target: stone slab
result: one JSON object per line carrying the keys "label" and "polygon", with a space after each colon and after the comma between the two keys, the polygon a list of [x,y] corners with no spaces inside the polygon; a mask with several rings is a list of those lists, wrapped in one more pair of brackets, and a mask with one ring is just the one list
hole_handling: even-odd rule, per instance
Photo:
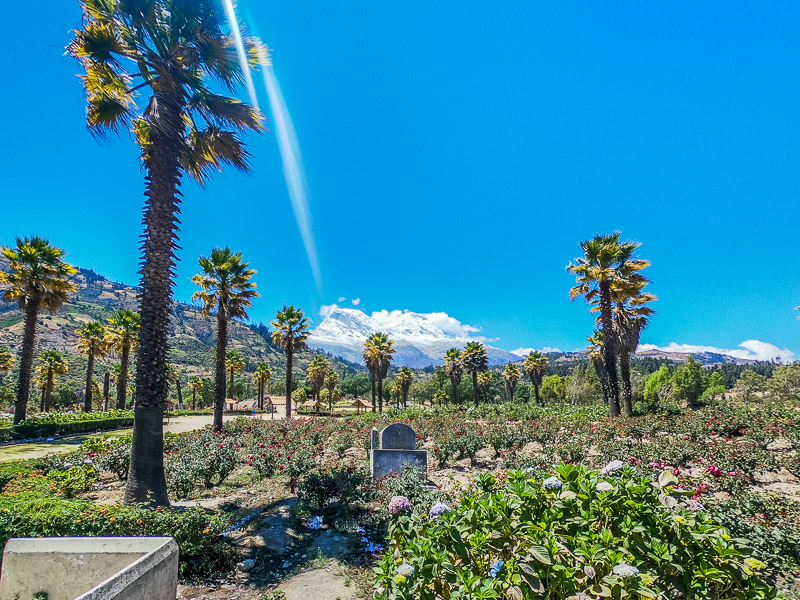
{"label": "stone slab", "polygon": [[414,430],[410,426],[400,423],[394,423],[383,429],[380,434],[380,450],[416,450],[416,435]]}
{"label": "stone slab", "polygon": [[423,474],[427,474],[427,451],[423,450],[370,450],[370,462],[371,472],[373,479],[379,479],[396,472],[400,472],[405,468],[417,466],[422,470]]}

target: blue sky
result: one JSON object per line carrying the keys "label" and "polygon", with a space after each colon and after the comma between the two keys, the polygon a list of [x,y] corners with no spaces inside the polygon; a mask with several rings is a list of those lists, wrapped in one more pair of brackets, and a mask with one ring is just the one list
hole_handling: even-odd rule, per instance
{"label": "blue sky", "polygon": [[[441,311],[477,327],[498,346],[577,349],[593,326],[585,304],[567,299],[572,280],[563,267],[579,253],[579,240],[613,229],[642,242],[641,255],[650,259],[657,313],[641,341],[665,347],[672,342],[730,349],[747,340],[760,340],[800,355],[797,225],[800,212],[800,49],[796,30],[800,9],[796,3],[675,3],[379,2],[238,1],[239,13],[272,49],[274,68],[297,132],[307,178],[315,244],[320,257],[322,293],[317,290],[290,204],[274,132],[251,140],[254,174],[221,174],[204,191],[186,181],[177,297],[189,299],[197,256],[220,244],[242,251],[258,271],[261,294],[251,315],[266,322],[283,303],[299,304],[319,322],[319,309],[340,299],[361,298],[360,308]],[[0,69],[7,93],[0,95],[0,108],[5,115],[2,159],[0,243],[10,244],[15,235],[40,233],[67,250],[70,261],[122,281],[136,283],[143,182],[135,146],[125,137],[98,144],[86,131],[78,68],[62,51],[80,17],[77,1],[17,5],[15,21],[36,27],[7,27],[1,43],[7,57]],[[262,107],[268,102],[259,76],[256,80]]]}

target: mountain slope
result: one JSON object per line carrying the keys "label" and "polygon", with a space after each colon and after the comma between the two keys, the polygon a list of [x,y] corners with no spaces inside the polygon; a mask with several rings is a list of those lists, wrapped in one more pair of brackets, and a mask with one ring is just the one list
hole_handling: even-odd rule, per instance
{"label": "mountain slope", "polygon": [[[409,311],[383,311],[369,315],[360,310],[335,307],[331,310],[309,338],[309,346],[337,355],[351,362],[360,362],[364,342],[369,335],[380,331],[386,333],[395,343],[396,353],[393,363],[397,366],[408,366],[416,368],[443,364],[443,356],[449,348],[464,346],[475,338],[464,334],[475,329],[462,326],[458,328],[450,326],[440,313],[417,313]],[[487,345],[490,366],[515,361],[520,359],[509,352]]]}

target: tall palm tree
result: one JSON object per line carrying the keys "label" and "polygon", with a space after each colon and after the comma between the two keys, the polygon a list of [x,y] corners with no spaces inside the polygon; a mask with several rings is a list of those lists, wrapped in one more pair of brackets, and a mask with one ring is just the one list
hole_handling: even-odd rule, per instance
{"label": "tall palm tree", "polygon": [[100,322],[90,322],[85,324],[79,329],[74,332],[78,335],[78,349],[80,354],[88,357],[88,362],[85,386],[84,405],[84,412],[91,412],[92,408],[93,392],[92,385],[94,374],[94,368],[95,358],[103,357],[107,352],[108,347],[105,341],[105,330],[104,325]]}
{"label": "tall palm tree", "polygon": [[[169,505],[163,462],[163,411],[169,390],[166,371],[173,279],[176,257],[181,175],[188,174],[202,185],[213,172],[226,165],[242,171],[249,170],[249,155],[242,141],[243,132],[264,130],[260,113],[248,105],[211,91],[219,87],[232,92],[244,81],[245,73],[238,60],[235,37],[224,32],[227,28],[222,8],[217,0],[152,0],[131,2],[118,0],[80,0],[84,21],[66,50],[87,70],[83,82],[87,98],[87,125],[95,136],[132,130],[140,147],[146,185],[140,293],[141,344],[136,375],[136,401],[131,466],[125,496],[125,503],[141,502],[153,505]],[[266,62],[266,48],[252,37],[242,38],[251,62]]]}
{"label": "tall palm tree", "polygon": [[535,401],[537,405],[543,405],[539,393],[543,378],[549,363],[549,360],[546,355],[538,351],[532,351],[525,359],[523,363],[523,368],[530,379],[534,390]]}
{"label": "tall palm tree", "polygon": [[234,386],[235,380],[235,374],[243,372],[246,365],[244,358],[238,350],[233,349],[227,351],[225,355],[225,369],[229,376],[228,383],[228,398],[235,399],[235,394]]}
{"label": "tall palm tree", "polygon": [[453,392],[453,403],[457,404],[457,388],[461,381],[464,368],[461,352],[456,348],[451,348],[446,353],[444,358],[445,364],[445,368],[449,375]]}
{"label": "tall palm tree", "polygon": [[483,371],[478,374],[477,379],[478,387],[480,391],[483,398],[484,403],[488,402],[487,394],[492,384],[493,378],[493,374],[489,371]]}
{"label": "tall palm tree", "polygon": [[322,355],[316,355],[312,360],[307,368],[307,379],[312,388],[312,397],[316,402],[320,402],[320,393],[324,385],[325,378],[330,368],[328,361]]}
{"label": "tall palm tree", "polygon": [[292,371],[294,354],[306,348],[306,342],[310,333],[308,320],[300,309],[292,305],[283,307],[276,315],[276,319],[270,324],[274,329],[271,335],[272,343],[280,347],[286,355],[286,417],[291,418]]}
{"label": "tall palm tree", "polygon": [[192,410],[196,410],[196,398],[198,392],[202,392],[204,385],[203,379],[197,376],[194,376],[189,379],[189,388],[192,392]]}
{"label": "tall palm tree", "polygon": [[167,368],[167,373],[168,381],[170,384],[174,383],[176,387],[176,392],[178,403],[180,409],[183,405],[182,391],[181,384],[180,373],[175,365],[171,363],[168,363]]}
{"label": "tall palm tree", "polygon": [[[382,412],[383,408],[383,382],[387,375],[393,357],[392,356],[397,350],[393,348],[394,342],[388,338],[386,333],[378,332],[368,337],[365,343],[364,354],[365,362],[372,373],[374,369],[374,378],[377,384],[378,411]],[[367,360],[367,353],[370,357],[369,364]],[[370,369],[370,363],[374,366]]]}
{"label": "tall palm tree", "polygon": [[0,284],[4,284],[3,301],[8,302],[16,302],[24,313],[24,326],[19,375],[13,424],[17,424],[25,419],[30,392],[30,387],[36,343],[36,325],[40,310],[44,309],[54,312],[67,300],[68,294],[77,290],[69,278],[78,271],[62,260],[64,252],[40,236],[17,238],[15,248],[0,247],[0,254],[9,261],[9,272],[0,272]]}
{"label": "tall palm tree", "polygon": [[400,383],[403,401],[403,408],[407,408],[407,399],[411,384],[413,382],[414,374],[410,367],[406,366],[403,366],[399,368],[396,379],[396,381]]}
{"label": "tall palm tree", "polygon": [[380,358],[376,348],[371,342],[371,338],[367,338],[362,353],[364,363],[370,375],[372,413],[376,412],[377,408],[377,391],[376,387],[377,379],[377,374],[380,368]]}
{"label": "tall palm tree", "polygon": [[131,352],[135,352],[138,348],[140,324],[140,316],[132,310],[124,309],[118,309],[107,319],[106,332],[106,341],[112,349],[120,355],[120,373],[116,380],[117,390],[117,409],[124,409],[126,405],[129,365]]}
{"label": "tall palm tree", "polygon": [[0,345],[0,384],[4,383],[3,382],[4,375],[9,372],[13,369],[15,363],[13,354],[9,350],[6,346]]}
{"label": "tall palm tree", "polygon": [[264,409],[264,401],[266,386],[272,377],[272,370],[266,362],[261,362],[256,365],[256,368],[253,377],[253,383],[257,386],[258,394],[258,405],[259,409]]}
{"label": "tall palm tree", "polygon": [[51,403],[52,393],[54,386],[56,377],[68,373],[68,365],[62,353],[55,350],[43,351],[39,356],[40,365],[36,369],[43,383],[43,391],[40,409],[43,413],[49,411]]}
{"label": "tall palm tree", "polygon": [[591,303],[596,296],[599,307],[601,329],[604,333],[603,358],[608,381],[609,403],[609,413],[611,417],[620,415],[619,386],[616,365],[616,342],[613,330],[612,296],[611,291],[614,281],[627,276],[649,264],[635,257],[634,253],[641,244],[634,242],[620,240],[620,233],[598,235],[590,240],[582,241],[581,245],[584,255],[568,265],[567,270],[576,277],[576,285],[570,291],[571,300],[581,296]]}
{"label": "tall palm tree", "polygon": [[328,391],[329,406],[328,407],[330,413],[332,411],[332,407],[335,390],[337,385],[339,381],[339,376],[337,372],[331,367],[326,374],[324,381],[324,386]]}
{"label": "tall palm tree", "polygon": [[519,367],[513,363],[509,363],[505,367],[502,373],[503,378],[505,381],[509,395],[509,400],[513,402],[514,396],[518,381],[521,377],[521,372]]}
{"label": "tall palm tree", "polygon": [[488,370],[488,353],[484,346],[479,342],[469,342],[460,356],[465,370],[472,374],[473,392],[473,397],[474,405],[477,407],[479,403],[479,398],[478,373]]}
{"label": "tall palm tree", "polygon": [[201,315],[207,318],[215,313],[217,322],[217,338],[215,364],[215,388],[214,427],[215,431],[221,431],[223,423],[223,413],[225,401],[225,370],[227,366],[231,373],[230,397],[233,397],[233,363],[226,363],[227,334],[229,324],[232,319],[248,319],[247,309],[251,306],[252,298],[259,296],[252,278],[256,271],[249,268],[250,264],[243,261],[241,253],[233,253],[230,248],[214,248],[208,257],[203,256],[199,258],[200,273],[193,276],[192,281],[201,289],[192,295],[192,300],[200,300],[202,304]]}

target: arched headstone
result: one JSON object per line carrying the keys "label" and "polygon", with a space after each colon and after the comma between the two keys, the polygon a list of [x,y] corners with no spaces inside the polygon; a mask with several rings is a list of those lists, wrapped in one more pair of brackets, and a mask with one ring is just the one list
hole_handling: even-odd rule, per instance
{"label": "arched headstone", "polygon": [[383,429],[380,435],[380,448],[383,450],[416,450],[416,435],[414,431],[410,426],[400,423],[395,423]]}

